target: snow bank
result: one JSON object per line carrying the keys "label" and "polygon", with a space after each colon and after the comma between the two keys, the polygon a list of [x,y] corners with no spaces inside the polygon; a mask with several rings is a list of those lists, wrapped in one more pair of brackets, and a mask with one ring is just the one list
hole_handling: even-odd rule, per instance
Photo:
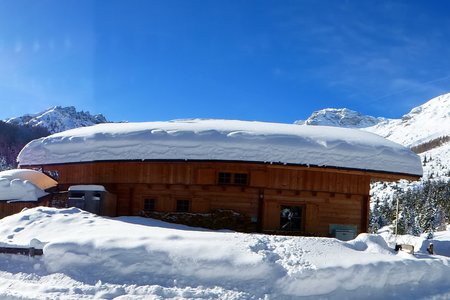
{"label": "snow bank", "polygon": [[[35,201],[48,194],[42,189],[52,186],[55,181],[44,174],[31,170],[9,170],[0,172],[0,201]],[[36,186],[39,185],[44,188]]]}
{"label": "snow bank", "polygon": [[128,297],[139,299],[157,298],[280,299],[304,298],[309,299],[323,298],[346,299],[422,298],[439,296],[443,298],[450,296],[449,258],[420,252],[415,256],[403,252],[396,254],[380,236],[364,234],[349,242],[343,242],[336,239],[276,236],[211,231],[136,217],[104,218],[76,209],[33,208],[0,220],[0,243],[28,245],[33,238],[45,244],[43,257],[28,258],[0,254],[0,296],[30,297],[35,299],[52,298],[78,299]]}
{"label": "snow bank", "polygon": [[443,255],[449,257],[450,257],[450,228],[448,228],[447,231],[440,232],[436,232],[435,231],[434,236],[431,240],[427,240],[422,244],[421,249],[423,252],[427,248],[430,243],[433,243],[434,248],[434,252],[439,255]]}
{"label": "snow bank", "polygon": [[427,253],[427,249],[431,243],[433,246],[435,255],[450,257],[450,224],[446,231],[438,231],[433,233],[433,236],[430,240],[428,237],[428,233],[424,233],[420,236],[406,235],[398,235],[396,239],[392,231],[392,229],[387,226],[384,227],[378,231],[381,237],[388,242],[391,247],[393,247],[397,244],[408,244],[414,246],[414,251],[421,253]]}
{"label": "snow bank", "polygon": [[163,122],[104,124],[70,130],[33,141],[24,147],[18,157],[20,165],[31,165],[106,160],[166,159],[187,160],[222,160],[285,163],[308,165],[327,166],[418,175],[422,175],[421,159],[408,149],[374,134],[358,130],[321,126],[302,126],[286,124],[224,120],[195,120]]}

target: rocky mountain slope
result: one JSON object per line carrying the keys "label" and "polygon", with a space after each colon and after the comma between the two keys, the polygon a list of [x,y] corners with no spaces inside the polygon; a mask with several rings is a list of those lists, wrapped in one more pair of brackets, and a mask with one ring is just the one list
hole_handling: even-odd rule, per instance
{"label": "rocky mountain slope", "polygon": [[311,116],[306,120],[299,120],[294,122],[295,124],[302,125],[316,125],[329,126],[351,128],[363,128],[377,125],[377,124],[386,120],[385,118],[368,116],[352,110],[345,108],[336,109],[334,108],[327,108],[317,111],[313,112]]}
{"label": "rocky mountain slope", "polygon": [[102,114],[92,115],[88,112],[78,111],[73,106],[67,107],[56,106],[36,114],[28,114],[18,117],[11,118],[0,122],[0,170],[14,168],[16,165],[16,158],[20,150],[31,140],[54,133],[79,127],[90,126],[96,124],[109,122]]}
{"label": "rocky mountain slope", "polygon": [[83,127],[108,122],[106,118],[102,114],[92,115],[88,112],[81,111],[77,111],[75,107],[71,106],[67,107],[56,106],[36,114],[28,114],[18,117],[8,119],[3,121],[10,124],[30,126],[33,127],[38,126],[46,128],[51,133],[59,132],[79,127]]}

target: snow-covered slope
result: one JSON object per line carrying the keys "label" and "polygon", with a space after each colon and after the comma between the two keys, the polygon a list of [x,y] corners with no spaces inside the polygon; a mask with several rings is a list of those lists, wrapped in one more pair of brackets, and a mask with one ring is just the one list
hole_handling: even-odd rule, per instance
{"label": "snow-covered slope", "polygon": [[306,120],[301,120],[293,122],[299,125],[315,125],[330,126],[350,128],[361,128],[373,126],[377,124],[386,120],[385,118],[378,118],[361,114],[361,113],[345,108],[338,109],[334,108],[328,108],[313,112],[311,116]]}
{"label": "snow-covered slope", "polygon": [[80,127],[90,126],[96,124],[108,122],[102,114],[92,115],[88,112],[81,111],[77,111],[75,107],[71,106],[67,107],[56,106],[36,114],[29,114],[19,117],[11,118],[4,121],[8,123],[21,125],[38,126],[47,128],[49,132],[54,133]]}
{"label": "snow-covered slope", "polygon": [[[33,258],[0,254],[0,299],[237,299],[421,299],[426,298],[447,299],[450,295],[450,258],[437,255],[431,256],[423,251],[425,240],[417,241],[419,252],[415,255],[394,252],[381,236],[362,234],[352,241],[344,242],[329,238],[295,237],[211,231],[137,217],[103,218],[74,208],[60,209],[39,207],[27,210],[0,220],[0,246],[17,245],[43,247],[44,256]],[[444,254],[450,238],[444,235],[440,238],[441,244],[436,244],[436,252]]]}
{"label": "snow-covered slope", "polygon": [[344,108],[338,109],[328,108],[314,112],[306,121],[295,121],[296,124],[330,126],[350,128],[360,128],[377,134],[408,147],[412,147],[440,137],[450,135],[450,93],[433,98],[420,106],[414,108],[400,119],[390,119],[378,117],[367,116],[357,112]]}
{"label": "snow-covered slope", "polygon": [[375,133],[408,147],[413,147],[443,136],[450,136],[450,93],[432,99],[420,106],[413,108],[409,113],[404,115],[401,119],[387,119],[374,126],[363,129]]}

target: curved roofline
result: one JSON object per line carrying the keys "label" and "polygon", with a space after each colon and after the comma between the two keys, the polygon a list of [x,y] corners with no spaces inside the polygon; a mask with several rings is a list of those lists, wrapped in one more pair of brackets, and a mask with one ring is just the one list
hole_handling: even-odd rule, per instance
{"label": "curved roofline", "polygon": [[350,168],[334,166],[323,166],[308,164],[301,164],[277,162],[248,161],[244,160],[212,160],[204,159],[206,160],[186,159],[123,159],[119,160],[98,160],[74,162],[54,163],[31,165],[20,165],[20,167],[26,168],[46,166],[65,165],[96,163],[108,163],[115,162],[113,163],[128,162],[175,162],[179,163],[186,162],[203,163],[207,162],[222,163],[243,163],[252,164],[271,165],[293,167],[302,167],[308,169],[326,169],[341,170],[347,172],[366,173],[375,179],[385,180],[389,180],[389,181],[402,179],[413,180],[417,180],[421,178],[421,176],[417,174],[413,174],[397,172],[393,172],[378,170],[364,169]]}
{"label": "curved roofline", "polygon": [[288,124],[226,120],[192,120],[181,122],[158,122],[103,124],[70,130],[32,141],[23,148],[17,159],[20,165],[32,165],[102,160],[191,160],[269,162],[284,164],[311,166],[330,166],[344,169],[377,170],[389,173],[401,173],[421,176],[423,171],[420,158],[409,149],[375,134],[353,129],[319,126],[304,126]]}

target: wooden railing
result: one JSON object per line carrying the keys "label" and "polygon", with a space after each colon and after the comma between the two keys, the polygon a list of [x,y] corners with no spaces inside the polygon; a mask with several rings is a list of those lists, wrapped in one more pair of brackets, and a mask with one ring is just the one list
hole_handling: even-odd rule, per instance
{"label": "wooden railing", "polygon": [[0,253],[7,254],[15,254],[26,255],[32,257],[36,256],[36,255],[40,256],[43,255],[43,249],[37,249],[33,247],[27,247],[29,248],[23,247],[0,247]]}

